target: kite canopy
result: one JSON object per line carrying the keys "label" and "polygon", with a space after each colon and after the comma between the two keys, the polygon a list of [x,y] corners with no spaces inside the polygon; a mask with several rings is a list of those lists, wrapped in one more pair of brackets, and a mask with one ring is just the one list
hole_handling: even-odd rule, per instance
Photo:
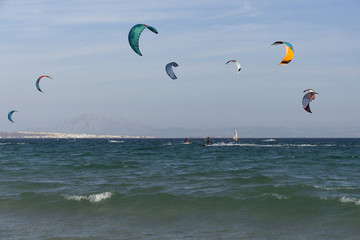
{"label": "kite canopy", "polygon": [[277,45],[284,44],[285,48],[286,48],[286,52],[284,57],[281,63],[280,64],[280,65],[284,65],[290,63],[294,56],[294,50],[292,46],[289,42],[277,41],[272,44],[273,45]]}
{"label": "kite canopy", "polygon": [[10,120],[13,124],[14,122],[12,119],[12,115],[14,112],[18,112],[15,110],[10,111],[8,114],[8,116],[9,122]]}
{"label": "kite canopy", "polygon": [[142,56],[142,55],[139,48],[139,41],[140,35],[145,28],[147,28],[151,31],[157,34],[158,34],[157,30],[153,27],[143,24],[135,24],[137,25],[133,26],[129,32],[128,39],[131,47],[138,55]]}
{"label": "kite canopy", "polygon": [[238,134],[236,129],[234,129],[233,138],[236,142],[238,139]]}
{"label": "kite canopy", "polygon": [[174,74],[173,67],[178,67],[178,64],[175,62],[171,62],[167,64],[165,68],[166,70],[166,74],[167,72],[168,76],[174,80],[177,79],[176,75]]}
{"label": "kite canopy", "polygon": [[312,89],[307,89],[302,92],[307,92],[304,96],[302,100],[302,104],[304,109],[305,110],[310,113],[312,113],[312,111],[310,109],[310,102],[314,100],[315,99],[315,95],[319,93],[316,92]]}
{"label": "kite canopy", "polygon": [[42,91],[40,88],[39,84],[41,79],[45,77],[48,78],[53,79],[51,77],[46,75],[43,75],[39,77],[36,82],[36,87],[41,93]]}
{"label": "kite canopy", "polygon": [[241,66],[237,60],[230,60],[226,62],[225,65],[226,65],[231,62],[235,63],[235,64],[237,68],[237,73],[239,73],[241,69]]}

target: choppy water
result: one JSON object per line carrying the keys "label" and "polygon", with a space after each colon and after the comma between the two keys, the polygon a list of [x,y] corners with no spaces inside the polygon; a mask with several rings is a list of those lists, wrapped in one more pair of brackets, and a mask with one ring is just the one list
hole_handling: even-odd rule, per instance
{"label": "choppy water", "polygon": [[19,139],[7,140],[1,139],[0,144],[0,239],[192,239],[360,239],[360,139],[278,139],[274,141],[262,141],[265,139],[242,139],[237,143],[227,143],[226,139],[214,139],[212,146],[204,147],[200,139],[193,139],[190,145],[183,144],[181,139],[128,139],[111,142],[104,140],[41,140]]}

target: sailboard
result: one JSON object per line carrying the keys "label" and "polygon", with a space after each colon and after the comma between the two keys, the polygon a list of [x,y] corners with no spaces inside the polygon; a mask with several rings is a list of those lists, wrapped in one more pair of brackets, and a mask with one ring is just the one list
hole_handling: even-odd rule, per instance
{"label": "sailboard", "polygon": [[234,129],[233,138],[236,142],[238,139],[238,134],[236,129]]}

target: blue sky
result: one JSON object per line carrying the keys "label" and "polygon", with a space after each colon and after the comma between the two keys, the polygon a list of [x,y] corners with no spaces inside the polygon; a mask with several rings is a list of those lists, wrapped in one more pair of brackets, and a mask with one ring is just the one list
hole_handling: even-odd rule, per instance
{"label": "blue sky", "polygon": [[[242,0],[225,2],[218,0],[177,1],[161,0],[61,0],[2,0],[0,4],[0,29],[1,33],[0,56],[0,80],[2,84],[0,91],[0,131],[19,131],[32,127],[52,126],[58,122],[85,113],[92,113],[162,127],[210,128],[255,126],[270,127],[345,127],[354,128],[359,127],[360,77],[360,26],[360,1],[256,1]],[[140,41],[141,57],[134,53],[128,43],[128,32],[137,22],[154,26],[159,31],[157,35],[147,30],[143,32]],[[303,89],[314,88],[319,94],[311,106],[313,114],[309,114],[302,109],[301,101]],[[279,65],[286,51],[283,46],[270,46],[274,41],[289,41],[296,51],[293,61],[284,67]],[[174,82],[165,73],[165,65],[173,60],[180,65],[174,69],[178,79]],[[236,75],[235,66],[223,65],[229,59],[237,59],[243,67],[241,73]],[[43,94],[36,90],[35,83],[38,75],[51,75],[54,79],[44,79],[41,83]],[[19,110],[14,115],[15,125],[7,120],[7,113],[12,109]]]}

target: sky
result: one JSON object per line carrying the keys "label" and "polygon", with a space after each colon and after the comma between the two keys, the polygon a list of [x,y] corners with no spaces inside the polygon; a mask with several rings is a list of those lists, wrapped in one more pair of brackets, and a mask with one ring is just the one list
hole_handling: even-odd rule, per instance
{"label": "sky", "polygon": [[[50,127],[61,121],[86,113],[91,113],[114,118],[119,118],[163,128],[173,127],[196,128],[267,127],[295,127],[360,128],[360,58],[360,2],[355,0],[295,0],[291,1],[243,0],[230,1],[214,0],[179,1],[165,0],[61,0],[0,0],[0,80],[2,84],[0,97],[0,131],[20,131],[33,127]],[[141,33],[140,48],[143,56],[139,56],[129,47],[128,36],[130,28],[139,22],[155,27],[159,34],[155,34],[146,29]],[[274,41],[288,41],[294,46],[295,58],[287,65],[279,65],[285,54],[285,46],[270,46]],[[315,89],[319,94],[311,104],[312,114],[305,112],[301,104],[304,89]],[[166,75],[165,65],[174,60],[179,66],[173,70],[179,79],[173,80]],[[44,79],[40,82],[43,93],[36,91],[35,82],[40,75],[49,75],[54,79]],[[237,59],[243,68],[238,75],[234,66],[223,64],[232,59]],[[7,120],[7,115],[10,110],[18,110],[13,116],[14,124]]]}

